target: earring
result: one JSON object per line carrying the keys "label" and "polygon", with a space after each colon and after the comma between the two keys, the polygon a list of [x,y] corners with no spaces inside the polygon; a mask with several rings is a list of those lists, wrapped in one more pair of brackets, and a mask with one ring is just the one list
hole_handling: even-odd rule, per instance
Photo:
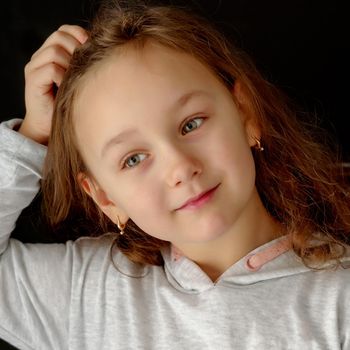
{"label": "earring", "polygon": [[124,231],[126,224],[122,224],[119,219],[119,216],[117,216],[117,224],[118,228],[120,231],[120,235],[123,235],[124,233]]}
{"label": "earring", "polygon": [[261,145],[261,144],[260,140],[253,136],[254,141],[255,139],[256,145],[254,146],[255,148],[256,149],[261,152],[265,150],[264,149]]}

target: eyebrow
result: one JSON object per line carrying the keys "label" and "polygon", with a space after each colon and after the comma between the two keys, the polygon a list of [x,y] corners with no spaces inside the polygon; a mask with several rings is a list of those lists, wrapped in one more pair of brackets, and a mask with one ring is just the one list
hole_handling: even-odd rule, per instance
{"label": "eyebrow", "polygon": [[[113,146],[120,144],[126,139],[127,139],[132,135],[138,133],[138,129],[134,128],[129,128],[131,129],[127,129],[115,136],[114,136],[106,142],[102,148],[101,153],[101,158],[104,156],[108,149],[109,149]],[[183,106],[187,104],[191,99],[195,97],[206,96],[210,96],[207,91],[201,90],[195,90],[186,93],[179,97],[173,104],[175,108],[178,108]]]}

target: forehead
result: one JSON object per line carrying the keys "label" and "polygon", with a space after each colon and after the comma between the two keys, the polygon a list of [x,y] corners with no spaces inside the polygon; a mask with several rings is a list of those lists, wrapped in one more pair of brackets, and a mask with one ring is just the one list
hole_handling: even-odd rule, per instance
{"label": "forehead", "polygon": [[91,139],[92,135],[96,140],[101,130],[106,134],[106,124],[115,130],[128,127],[131,121],[137,123],[142,122],[147,128],[147,118],[154,118],[160,115],[169,115],[173,112],[170,108],[179,97],[191,91],[198,90],[204,91],[214,99],[222,93],[228,93],[226,87],[212,71],[191,55],[168,48],[152,42],[145,45],[141,50],[131,46],[126,49],[114,52],[89,73],[81,83],[75,106],[74,122],[78,138],[82,135]]}
{"label": "forehead", "polygon": [[167,102],[178,94],[182,94],[182,90],[197,89],[198,87],[212,91],[219,87],[223,89],[223,84],[215,74],[202,63],[191,55],[166,47],[154,42],[149,42],[142,48],[137,48],[130,45],[126,48],[112,52],[112,54],[87,73],[80,85],[75,105],[77,110],[91,111],[91,109],[103,107],[108,100],[119,102],[119,108],[123,108],[123,101],[129,108],[132,102],[139,104],[145,101],[151,102],[157,100],[160,105]]}

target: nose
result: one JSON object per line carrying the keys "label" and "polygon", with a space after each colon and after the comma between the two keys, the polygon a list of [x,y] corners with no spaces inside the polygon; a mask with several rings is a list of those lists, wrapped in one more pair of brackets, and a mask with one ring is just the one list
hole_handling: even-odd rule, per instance
{"label": "nose", "polygon": [[171,147],[171,149],[168,148],[165,154],[166,170],[165,174],[167,183],[171,187],[175,187],[187,182],[191,181],[194,177],[198,176],[202,173],[203,167],[200,161],[197,156],[187,150],[184,150],[179,147]]}

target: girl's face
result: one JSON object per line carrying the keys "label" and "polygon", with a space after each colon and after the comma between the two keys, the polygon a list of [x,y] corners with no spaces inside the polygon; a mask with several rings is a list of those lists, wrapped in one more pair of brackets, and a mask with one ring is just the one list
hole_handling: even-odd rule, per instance
{"label": "girl's face", "polygon": [[[192,56],[149,42],[143,50],[129,48],[105,60],[87,76],[80,89],[75,108],[75,126],[79,148],[88,168],[94,179],[87,180],[82,177],[82,185],[104,212],[116,223],[117,214],[124,224],[129,217],[144,231],[155,237],[180,245],[211,241],[232,231],[238,222],[247,222],[259,199],[255,189],[255,169],[250,147],[255,144],[253,137],[259,135],[252,122],[246,118],[234,102],[233,95],[241,99],[238,84],[231,93],[211,71]],[[195,208],[180,208],[190,198],[217,187],[210,200]]]}

